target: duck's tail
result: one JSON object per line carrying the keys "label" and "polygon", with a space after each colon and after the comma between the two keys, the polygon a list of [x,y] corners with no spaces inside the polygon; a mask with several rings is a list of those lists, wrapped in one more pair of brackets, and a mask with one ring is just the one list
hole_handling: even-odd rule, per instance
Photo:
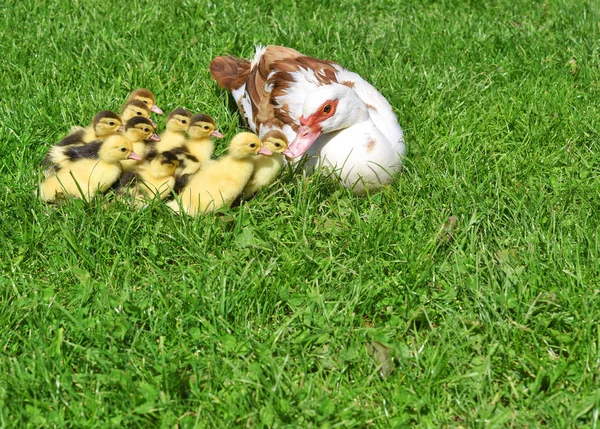
{"label": "duck's tail", "polygon": [[216,57],[210,64],[210,71],[213,77],[221,87],[230,90],[236,90],[245,84],[251,69],[249,60],[241,59],[229,55]]}

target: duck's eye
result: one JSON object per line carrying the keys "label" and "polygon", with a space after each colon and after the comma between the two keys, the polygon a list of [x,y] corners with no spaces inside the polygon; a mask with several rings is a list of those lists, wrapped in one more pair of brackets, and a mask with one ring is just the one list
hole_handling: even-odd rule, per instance
{"label": "duck's eye", "polygon": [[125,152],[128,150],[124,147],[123,147],[121,148],[120,149],[121,152]]}
{"label": "duck's eye", "polygon": [[256,146],[256,144],[255,143],[251,143],[249,146],[249,147],[254,149]]}
{"label": "duck's eye", "polygon": [[111,126],[114,126],[116,124],[113,122],[109,122],[110,127]]}
{"label": "duck's eye", "polygon": [[275,143],[275,147],[279,148],[280,146],[281,148],[281,144],[279,143]]}
{"label": "duck's eye", "polygon": [[209,126],[204,126],[204,128],[203,126],[204,130],[209,130]]}
{"label": "duck's eye", "polygon": [[142,113],[143,112],[139,111],[137,113],[138,116],[142,115]]}
{"label": "duck's eye", "polygon": [[329,104],[328,104],[324,106],[323,111],[325,113],[330,113],[332,109],[332,106]]}
{"label": "duck's eye", "polygon": [[148,100],[142,100],[147,106],[149,104]]}
{"label": "duck's eye", "polygon": [[148,128],[144,128],[144,132],[148,133],[150,130]]}
{"label": "duck's eye", "polygon": [[187,121],[185,120],[180,121],[183,123],[181,124],[187,124]]}

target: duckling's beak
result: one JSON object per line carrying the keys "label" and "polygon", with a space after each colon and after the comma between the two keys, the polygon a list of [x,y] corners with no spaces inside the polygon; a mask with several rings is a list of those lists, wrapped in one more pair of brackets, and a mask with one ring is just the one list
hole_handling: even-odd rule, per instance
{"label": "duckling's beak", "polygon": [[161,140],[159,136],[155,133],[154,133],[149,137],[149,141],[150,140],[157,142],[160,142]]}
{"label": "duckling's beak", "polygon": [[322,133],[320,126],[314,127],[303,125],[299,127],[296,138],[290,143],[288,147],[283,153],[287,158],[293,159],[303,155],[310,147],[314,142]]}
{"label": "duckling's beak", "polygon": [[131,153],[127,158],[127,159],[138,160],[136,161],[142,160],[142,157],[136,153],[135,152],[131,152]]}
{"label": "duckling's beak", "polygon": [[273,152],[264,146],[261,146],[260,150],[259,150],[258,154],[266,155],[269,156],[273,154]]}
{"label": "duckling's beak", "polygon": [[210,135],[216,138],[222,138],[225,136],[222,133],[217,130],[214,130]]}
{"label": "duckling's beak", "polygon": [[122,124],[121,124],[117,131],[118,132],[124,132],[125,128],[126,127]]}
{"label": "duckling's beak", "polygon": [[153,112],[162,115],[164,113],[162,109],[161,109],[156,105],[154,105],[149,109]]}
{"label": "duckling's beak", "polygon": [[150,118],[147,119],[151,122],[151,123],[153,127],[154,128],[156,129],[157,128],[157,124]]}

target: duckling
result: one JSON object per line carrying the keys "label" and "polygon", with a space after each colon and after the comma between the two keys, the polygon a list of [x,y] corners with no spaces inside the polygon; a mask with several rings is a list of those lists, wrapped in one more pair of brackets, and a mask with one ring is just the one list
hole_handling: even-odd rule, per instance
{"label": "duckling", "polygon": [[162,115],[163,111],[156,104],[155,97],[152,92],[144,88],[140,88],[133,91],[129,96],[127,101],[137,100],[141,101],[146,104],[150,111]]}
{"label": "duckling", "polygon": [[41,183],[37,194],[44,202],[54,202],[59,196],[67,195],[88,200],[97,191],[104,192],[118,179],[122,171],[120,161],[127,159],[136,160],[141,160],[140,156],[133,151],[132,143],[120,136],[114,135],[103,141],[97,141],[85,145],[68,147],[64,153],[68,159],[55,175],[49,177]]}
{"label": "duckling", "polygon": [[126,102],[123,106],[121,110],[121,118],[124,124],[131,119],[137,117],[141,117],[146,118],[150,120],[154,128],[156,128],[156,124],[150,117],[150,110],[147,105],[143,102],[139,100],[134,99]]}
{"label": "duckling", "polygon": [[246,200],[250,199],[258,190],[269,185],[274,182],[283,166],[284,162],[282,153],[287,149],[288,143],[287,137],[280,130],[273,130],[266,133],[262,139],[263,146],[272,152],[272,156],[260,156],[255,159],[255,166],[253,174],[242,192],[242,198]]}
{"label": "duckling", "polygon": [[155,146],[158,154],[184,145],[186,140],[185,133],[190,126],[190,121],[192,117],[191,113],[185,109],[179,108],[172,111],[167,118],[165,126],[166,126],[166,130],[160,135],[161,142]]}
{"label": "duckling", "polygon": [[140,166],[122,175],[119,181],[120,182],[116,189],[118,193],[126,193],[132,198],[131,202],[134,207],[141,208],[150,200],[157,197],[163,200],[170,195],[175,184],[175,170],[179,163],[178,157],[169,151],[165,151],[153,159],[144,161]]}
{"label": "duckling", "polygon": [[106,110],[98,113],[93,119],[92,124],[85,128],[79,127],[73,127],[68,135],[49,149],[43,161],[45,179],[49,177],[57,171],[61,167],[56,160],[65,158],[61,152],[68,146],[85,144],[105,138],[109,136],[123,131],[124,127],[118,114]]}
{"label": "duckling", "polygon": [[[151,121],[147,118],[139,117],[135,117],[126,122],[124,135],[121,137],[132,143],[134,151],[141,156],[142,159],[145,158],[150,149],[149,148],[151,142],[159,142],[160,138],[156,133]],[[139,160],[122,160],[121,163],[124,171],[128,171],[139,165]]]}
{"label": "duckling", "polygon": [[166,204],[176,212],[182,210],[191,216],[216,210],[224,206],[229,206],[242,191],[250,178],[254,169],[254,159],[257,154],[272,154],[269,150],[263,147],[261,141],[254,133],[243,132],[236,135],[232,140],[228,149],[228,155],[211,162],[193,176],[181,194],[179,200],[174,200]]}
{"label": "duckling", "polygon": [[188,131],[189,138],[182,148],[173,152],[180,158],[180,165],[176,173],[177,177],[180,178],[193,174],[199,170],[202,165],[209,161],[214,150],[214,142],[212,137],[223,139],[224,135],[216,129],[216,124],[214,120],[210,115],[204,114],[197,114],[192,117]]}

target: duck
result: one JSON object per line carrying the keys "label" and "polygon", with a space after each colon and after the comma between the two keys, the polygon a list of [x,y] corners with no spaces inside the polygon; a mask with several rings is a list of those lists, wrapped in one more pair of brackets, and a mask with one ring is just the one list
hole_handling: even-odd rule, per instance
{"label": "duck", "polygon": [[192,117],[192,113],[185,109],[181,108],[177,108],[168,115],[165,125],[165,131],[159,136],[161,140],[156,146],[155,148],[158,153],[166,152],[184,145],[186,141],[186,133],[190,126],[190,121]]}
{"label": "duck", "polygon": [[283,153],[287,148],[288,144],[287,136],[278,130],[271,130],[265,134],[261,140],[263,145],[273,153],[270,156],[262,155],[255,158],[253,174],[244,188],[242,192],[242,199],[247,200],[253,197],[258,190],[271,184],[275,181],[284,164]]}
{"label": "duck", "polygon": [[[118,137],[124,140],[128,140],[132,145],[135,152],[143,159],[145,158],[150,150],[151,143],[160,141],[159,136],[155,133],[155,129],[150,119],[142,117],[134,117],[126,122],[125,127],[125,131],[123,135]],[[128,171],[133,169],[138,166],[140,160],[131,159],[121,160],[123,171]]]}
{"label": "duck", "polygon": [[400,171],[405,153],[405,143],[403,131],[390,104],[378,90],[359,75],[332,61],[310,57],[288,47],[270,45],[265,47],[257,46],[253,60],[240,59],[230,55],[215,57],[210,64],[211,75],[221,87],[230,91],[250,129],[261,137],[271,130],[277,129],[286,135],[290,143],[284,154],[291,164],[297,164],[306,175],[317,171],[327,174],[334,173],[344,186],[350,188],[359,196],[391,183],[396,173]]}
{"label": "duck", "polygon": [[145,103],[140,100],[133,99],[135,100],[128,100],[123,106],[121,110],[121,120],[125,123],[131,119],[138,117],[148,118],[155,129],[157,124],[149,117],[151,112],[149,107]]}
{"label": "duck", "polygon": [[176,212],[184,212],[191,216],[215,211],[225,206],[229,207],[234,200],[240,195],[254,171],[254,158],[260,154],[270,155],[270,151],[263,146],[261,141],[255,133],[243,132],[235,135],[228,146],[228,154],[211,162],[192,176],[189,182],[177,198],[166,204]]}
{"label": "duck", "polygon": [[184,176],[193,174],[209,161],[214,151],[214,143],[213,138],[222,138],[225,136],[217,129],[215,121],[209,114],[197,114],[192,117],[188,131],[189,138],[181,148],[173,151],[180,157],[180,166],[176,174],[180,178]]}
{"label": "duck", "polygon": [[175,184],[175,170],[179,163],[177,156],[169,151],[165,151],[156,156],[151,160],[146,160],[140,165],[133,170],[125,173],[121,176],[115,189],[120,194],[127,194],[131,199],[131,205],[137,208],[141,208],[146,205],[148,201],[158,197],[162,201],[171,194]]}
{"label": "duck", "polygon": [[79,146],[69,146],[64,152],[65,160],[55,174],[47,178],[40,184],[37,194],[42,201],[49,202],[55,202],[59,197],[70,196],[87,200],[97,192],[105,192],[115,183],[122,173],[121,161],[126,159],[133,160],[141,160],[141,156],[134,152],[132,143],[126,139],[116,135],[108,138],[104,141],[100,140]]}
{"label": "duck", "polygon": [[58,160],[65,159],[62,153],[66,147],[74,145],[81,145],[106,138],[109,136],[123,131],[124,127],[119,115],[111,111],[106,110],[100,112],[95,115],[91,124],[85,128],[76,126],[72,128],[69,134],[49,149],[43,161],[44,171],[44,177],[48,178],[56,172],[57,167],[60,168]]}
{"label": "duck", "polygon": [[127,100],[128,102],[134,100],[138,100],[144,103],[148,107],[150,111],[161,115],[165,112],[156,105],[156,101],[155,97],[153,93],[147,89],[143,88],[139,88],[131,92]]}

